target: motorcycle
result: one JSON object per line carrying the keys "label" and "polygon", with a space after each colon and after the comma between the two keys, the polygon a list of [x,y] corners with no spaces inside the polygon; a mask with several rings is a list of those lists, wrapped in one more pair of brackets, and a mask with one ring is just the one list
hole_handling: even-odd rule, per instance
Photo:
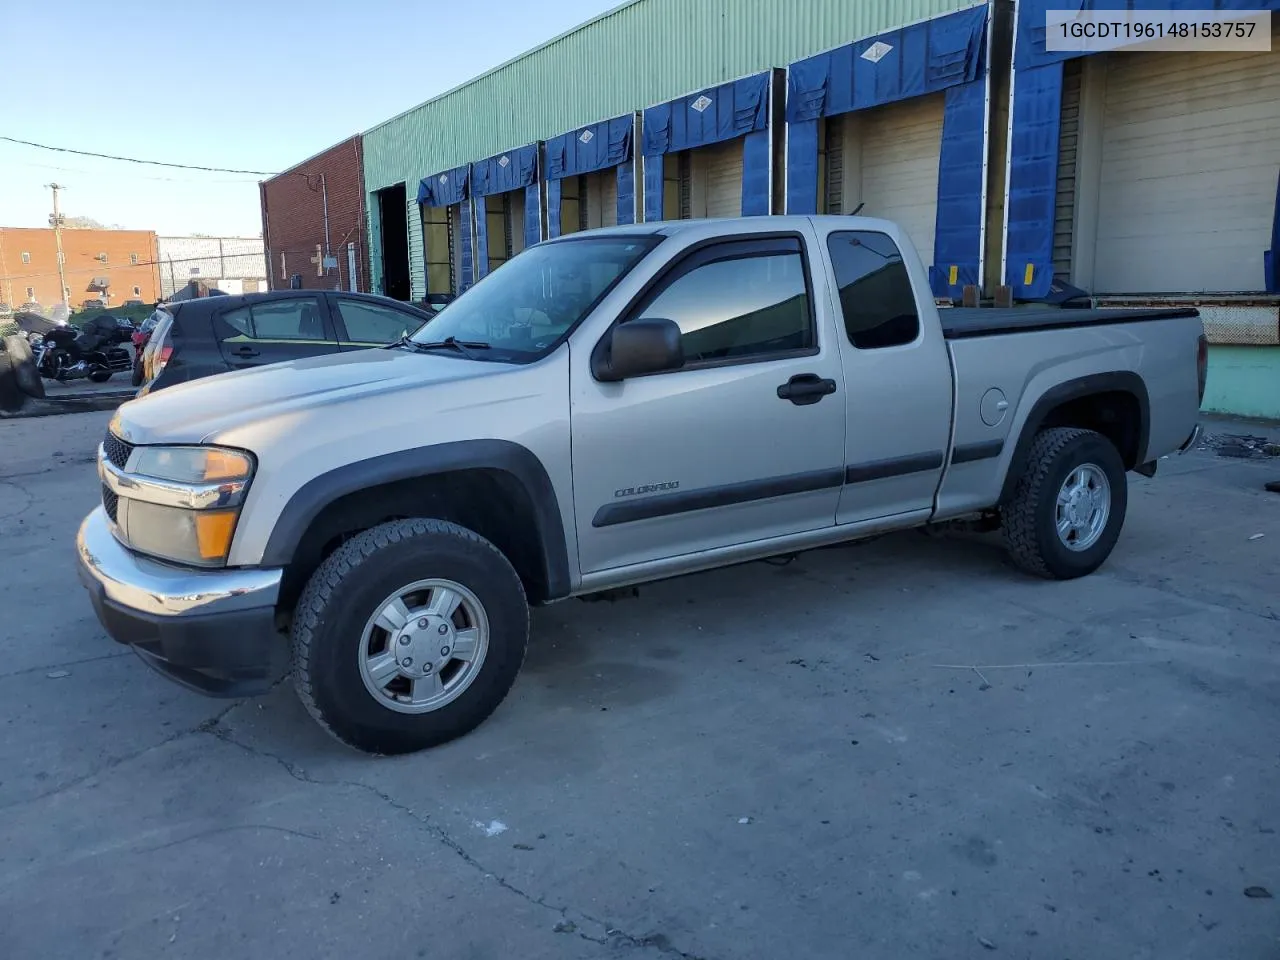
{"label": "motorcycle", "polygon": [[133,362],[132,353],[122,345],[131,341],[133,330],[132,324],[126,327],[111,317],[99,317],[90,321],[79,331],[68,325],[53,325],[33,342],[34,361],[39,372],[45,378],[62,382],[84,378],[96,383],[106,382],[114,374],[132,371]]}

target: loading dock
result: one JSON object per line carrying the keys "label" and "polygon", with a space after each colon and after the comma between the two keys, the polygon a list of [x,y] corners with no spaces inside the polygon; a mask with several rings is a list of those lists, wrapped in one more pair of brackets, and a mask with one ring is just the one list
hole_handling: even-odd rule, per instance
{"label": "loading dock", "polygon": [[[1055,0],[1020,0],[1015,41],[1004,277],[1018,299],[1043,300],[1054,280],[1065,281],[1097,297],[1204,294],[1233,295],[1266,293],[1264,252],[1273,246],[1280,216],[1276,199],[1280,157],[1280,59],[1272,52],[1108,52],[1089,54],[1045,50],[1045,16]],[[1225,9],[1280,9],[1280,0],[1261,0],[1246,5],[1218,2],[1212,6]],[[1200,11],[1209,6],[1206,0],[1165,0],[1163,9]],[[1260,314],[1275,343],[1275,307]],[[1280,38],[1273,21],[1273,49]]]}
{"label": "loading dock", "polygon": [[549,139],[545,142],[545,166],[547,185],[547,236],[554,237],[583,230],[636,222],[638,217],[634,144],[635,116],[629,114],[585,126]]}
{"label": "loading dock", "polygon": [[542,239],[540,190],[538,180],[538,144],[530,144],[471,164],[471,206],[475,224],[476,280],[481,279],[524,249]]}
{"label": "loading dock", "polygon": [[764,215],[772,213],[774,153],[770,130],[774,71],[765,71],[647,108],[643,111],[642,140],[645,221]]}
{"label": "loading dock", "polygon": [[990,84],[987,44],[988,7],[984,4],[896,29],[794,63],[788,68],[786,209],[788,213],[853,213],[896,220],[907,230],[929,268],[934,295],[960,299],[964,285],[981,285]]}
{"label": "loading dock", "polygon": [[376,192],[381,256],[383,294],[397,300],[408,301],[411,296],[408,256],[407,193],[405,183],[400,183]]}
{"label": "loading dock", "polygon": [[417,197],[421,217],[425,280],[425,299],[432,303],[444,303],[466,290],[474,283],[472,229],[472,212],[470,202],[471,166],[463,165],[422,179],[419,185]]}

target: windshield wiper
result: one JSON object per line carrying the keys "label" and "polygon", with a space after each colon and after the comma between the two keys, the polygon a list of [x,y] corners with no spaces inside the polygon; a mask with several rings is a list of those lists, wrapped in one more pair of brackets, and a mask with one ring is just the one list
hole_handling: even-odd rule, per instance
{"label": "windshield wiper", "polygon": [[477,359],[471,350],[490,349],[491,345],[487,342],[458,340],[454,335],[440,341],[423,343],[414,342],[415,347],[422,350],[434,349],[443,347],[455,349],[469,359]]}

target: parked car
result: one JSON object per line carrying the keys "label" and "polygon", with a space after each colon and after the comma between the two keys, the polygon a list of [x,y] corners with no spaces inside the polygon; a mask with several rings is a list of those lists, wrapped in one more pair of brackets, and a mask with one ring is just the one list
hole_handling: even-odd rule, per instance
{"label": "parked car", "polygon": [[143,321],[134,331],[131,338],[134,350],[132,385],[139,388],[145,381],[144,354],[152,333],[164,314],[161,309],[157,309]]}
{"label": "parked car", "polygon": [[589,231],[535,245],[459,297],[417,334],[393,348],[303,360],[223,376],[122,405],[98,451],[104,501],[79,528],[79,568],[106,631],[164,673],[208,693],[235,696],[264,691],[289,667],[306,708],[339,739],[370,752],[418,750],[463,735],[487,718],[509,692],[524,657],[533,605],[950,520],[1000,530],[1013,561],[1035,576],[1059,580],[1089,575],[1109,557],[1126,517],[1128,470],[1152,476],[1161,458],[1194,444],[1207,367],[1207,346],[1197,310],[936,309],[925,265],[901,229],[885,220],[830,216],[657,223]]}
{"label": "parked car", "polygon": [[142,357],[143,395],[177,384],[217,374],[285,361],[383,346],[415,332],[434,315],[409,304],[379,296],[354,293],[290,290],[241,295],[193,298],[166,304],[167,315],[151,331]]}

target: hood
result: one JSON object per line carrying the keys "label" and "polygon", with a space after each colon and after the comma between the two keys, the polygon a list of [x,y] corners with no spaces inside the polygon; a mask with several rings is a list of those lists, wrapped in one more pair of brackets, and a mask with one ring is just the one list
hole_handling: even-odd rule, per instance
{"label": "hood", "polygon": [[122,404],[112,426],[130,444],[207,442],[230,429],[250,423],[277,418],[293,412],[386,393],[413,390],[432,384],[499,376],[515,368],[506,364],[471,360],[446,354],[423,354],[397,349],[371,349],[278,363],[209,377],[171,387]]}

